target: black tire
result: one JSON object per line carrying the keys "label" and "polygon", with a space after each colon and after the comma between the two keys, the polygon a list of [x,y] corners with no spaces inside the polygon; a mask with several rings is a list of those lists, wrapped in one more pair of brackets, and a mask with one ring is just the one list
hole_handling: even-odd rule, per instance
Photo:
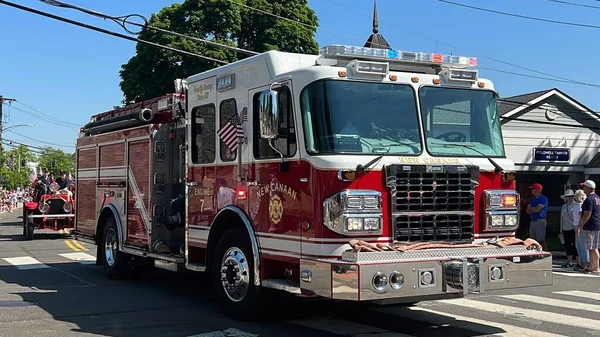
{"label": "black tire", "polygon": [[34,226],[30,223],[29,222],[27,218],[28,216],[31,212],[27,211],[24,212],[23,221],[23,232],[24,240],[28,241],[32,241],[34,237]]}
{"label": "black tire", "polygon": [[[100,244],[101,249],[99,250],[102,255],[104,270],[109,279],[117,280],[125,278],[129,276],[130,267],[127,260],[127,255],[121,252],[119,247],[117,226],[114,219],[111,215],[105,222],[102,240]],[[111,248],[110,253],[110,259],[107,255],[107,246],[109,243]]]}
{"label": "black tire", "polygon": [[[210,270],[212,284],[218,302],[229,317],[241,320],[255,320],[260,318],[258,308],[261,297],[261,288],[254,285],[254,263],[252,251],[248,235],[244,229],[240,228],[232,228],[225,232],[216,245]],[[233,260],[238,259],[239,264],[235,264],[228,267],[229,271],[225,275],[231,282],[236,266],[239,269],[238,276],[242,277],[240,285],[235,294],[228,295],[224,288],[222,281],[222,266],[225,255],[232,248]],[[243,255],[235,254],[240,251]],[[245,290],[245,294],[239,297]]]}

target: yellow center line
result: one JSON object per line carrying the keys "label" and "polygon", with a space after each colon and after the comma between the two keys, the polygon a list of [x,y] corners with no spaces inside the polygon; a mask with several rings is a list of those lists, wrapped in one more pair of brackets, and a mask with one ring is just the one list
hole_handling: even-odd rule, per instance
{"label": "yellow center line", "polygon": [[80,249],[76,248],[69,240],[65,240],[65,244],[71,249],[75,251],[80,251]]}
{"label": "yellow center line", "polygon": [[71,241],[74,245],[82,250],[87,251],[89,251],[89,249],[88,249],[79,242],[80,241],[75,240],[71,240]]}

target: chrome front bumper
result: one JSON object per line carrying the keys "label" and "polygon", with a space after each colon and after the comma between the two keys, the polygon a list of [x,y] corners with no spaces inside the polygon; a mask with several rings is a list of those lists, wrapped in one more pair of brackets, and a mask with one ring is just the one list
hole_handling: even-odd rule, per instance
{"label": "chrome front bumper", "polygon": [[28,215],[27,217],[29,221],[29,219],[38,218],[46,218],[50,219],[55,218],[71,218],[75,216],[74,214],[50,214],[46,215]]}
{"label": "chrome front bumper", "polygon": [[[397,300],[410,302],[434,299],[464,296],[470,294],[480,294],[486,291],[549,285],[553,285],[552,262],[552,255],[548,252],[529,250],[522,246],[499,247],[491,246],[483,248],[438,249],[402,252],[359,252],[347,251],[338,259],[302,259],[300,263],[300,286],[303,294],[320,296],[341,300],[362,301]],[[468,280],[468,286],[463,286],[463,280]]]}

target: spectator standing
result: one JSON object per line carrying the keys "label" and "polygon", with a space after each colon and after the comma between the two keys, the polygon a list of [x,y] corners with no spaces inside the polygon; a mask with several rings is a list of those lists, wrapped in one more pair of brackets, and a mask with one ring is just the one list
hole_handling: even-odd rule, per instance
{"label": "spectator standing", "polygon": [[[575,268],[575,270],[580,271],[586,271],[589,265],[590,260],[589,251],[585,247],[585,240],[583,235],[576,235],[576,247],[578,252],[579,258],[579,264]],[[580,205],[580,210],[579,217],[580,219],[582,214],[581,209],[581,205],[585,201],[587,196],[583,190],[579,189],[575,193],[574,201]],[[576,228],[579,223],[579,219],[575,224]]]}
{"label": "spectator standing", "polygon": [[588,180],[581,184],[587,197],[582,206],[582,214],[576,234],[584,237],[585,248],[589,250],[590,256],[590,262],[587,271],[596,274],[600,274],[600,258],[598,250],[600,247],[600,197],[595,192],[596,185],[594,181]]}
{"label": "spectator standing", "polygon": [[546,226],[547,228],[546,216],[548,205],[548,200],[542,193],[543,188],[541,184],[535,183],[529,187],[533,196],[525,212],[530,215],[530,237],[539,242],[544,251],[548,251],[546,243]]}
{"label": "spectator standing", "polygon": [[565,204],[562,205],[560,223],[563,236],[565,249],[567,256],[567,263],[561,267],[565,268],[569,268],[573,267],[573,256],[578,261],[577,266],[580,266],[579,259],[579,255],[577,250],[575,241],[576,241],[575,229],[579,223],[581,209],[581,205],[574,200],[575,194],[573,190],[569,189],[561,196],[561,199],[565,200]]}

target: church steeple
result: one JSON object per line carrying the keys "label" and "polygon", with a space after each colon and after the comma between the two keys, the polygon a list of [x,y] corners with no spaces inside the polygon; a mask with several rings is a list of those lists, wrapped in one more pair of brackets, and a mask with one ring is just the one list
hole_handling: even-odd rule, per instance
{"label": "church steeple", "polygon": [[379,24],[378,17],[377,0],[374,0],[373,24],[373,34],[369,38],[363,47],[375,48],[388,49],[392,49],[388,43],[383,36],[384,35],[379,34]]}

